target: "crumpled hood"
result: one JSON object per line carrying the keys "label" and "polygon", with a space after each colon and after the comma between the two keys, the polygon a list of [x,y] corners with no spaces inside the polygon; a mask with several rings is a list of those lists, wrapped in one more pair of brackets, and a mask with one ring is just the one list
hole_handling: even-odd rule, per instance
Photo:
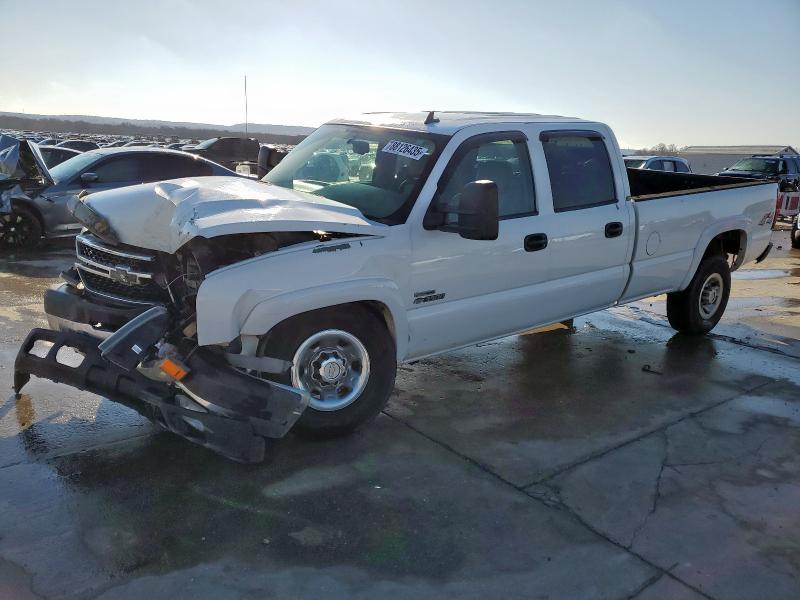
{"label": "crumpled hood", "polygon": [[208,238],[229,234],[288,231],[322,231],[368,235],[383,235],[388,226],[368,220],[357,208],[317,196],[249,179],[228,177],[201,177],[170,180],[165,182],[137,185],[88,195],[84,201],[107,220],[121,242],[133,246],[173,253],[190,239],[200,236]]}

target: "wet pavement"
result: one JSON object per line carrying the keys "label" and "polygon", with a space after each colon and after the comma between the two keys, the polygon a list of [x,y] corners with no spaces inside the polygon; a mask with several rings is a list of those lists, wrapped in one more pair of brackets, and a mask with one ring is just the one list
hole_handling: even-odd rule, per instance
{"label": "wet pavement", "polygon": [[13,357],[29,327],[42,324],[41,293],[72,260],[70,246],[0,261],[0,387],[8,392],[0,397],[0,599],[33,598],[446,598],[800,598],[800,271],[800,251],[790,249],[785,232],[776,232],[776,255],[736,275],[729,310],[712,335],[697,339],[676,334],[667,326],[660,297],[576,319],[574,331],[563,328],[517,336],[399,367],[396,390],[386,411],[366,430],[347,439],[311,443],[291,436],[275,445],[269,465],[239,466],[156,428],[129,410],[101,398],[37,379],[16,399],[10,391]]}

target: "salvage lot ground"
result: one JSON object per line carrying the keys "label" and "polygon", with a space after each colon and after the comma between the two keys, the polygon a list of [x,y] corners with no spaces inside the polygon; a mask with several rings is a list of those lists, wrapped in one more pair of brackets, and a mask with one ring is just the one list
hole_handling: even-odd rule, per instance
{"label": "salvage lot ground", "polygon": [[[18,399],[9,392],[0,398],[0,598],[295,598],[444,598],[800,598],[800,267],[800,251],[790,249],[786,230],[773,234],[778,248],[768,260],[736,276],[730,309],[713,335],[702,339],[675,335],[663,318],[663,297],[577,319],[574,332],[562,329],[513,337],[401,367],[393,400],[373,426],[350,439],[311,443],[290,437],[276,445],[272,464],[248,467],[231,463],[155,428],[130,411],[104,399],[35,379]],[[31,326],[42,324],[40,294],[72,259],[70,245],[0,263],[0,387],[10,391],[14,352]]]}

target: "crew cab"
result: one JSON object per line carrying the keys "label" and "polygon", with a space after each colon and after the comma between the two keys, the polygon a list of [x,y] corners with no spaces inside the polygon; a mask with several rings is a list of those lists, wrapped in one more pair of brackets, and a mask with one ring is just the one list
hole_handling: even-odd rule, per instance
{"label": "crew cab", "polygon": [[[87,228],[77,239],[76,265],[43,300],[51,329],[33,329],[17,354],[14,383],[17,393],[33,374],[127,403],[169,430],[242,462],[262,460],[266,439],[282,437],[292,426],[315,437],[345,434],[367,423],[383,408],[393,388],[396,365],[666,292],[669,324],[687,334],[704,334],[715,326],[726,308],[733,270],[768,254],[777,192],[774,182],[626,168],[613,132],[604,123],[533,114],[429,113],[378,113],[328,122],[305,139],[260,181],[225,177],[187,178],[99,193],[73,202],[73,214]],[[84,356],[80,367],[70,367],[55,358],[63,347],[75,348]],[[38,341],[53,344],[44,357],[32,351]]]}

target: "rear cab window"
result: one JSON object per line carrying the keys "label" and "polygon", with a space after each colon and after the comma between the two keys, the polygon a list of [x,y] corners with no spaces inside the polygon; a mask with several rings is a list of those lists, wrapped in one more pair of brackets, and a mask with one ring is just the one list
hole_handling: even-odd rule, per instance
{"label": "rear cab window", "polygon": [[617,203],[617,197],[613,171],[607,147],[601,134],[590,130],[557,130],[541,132],[540,137],[549,174],[554,212],[562,212]]}

